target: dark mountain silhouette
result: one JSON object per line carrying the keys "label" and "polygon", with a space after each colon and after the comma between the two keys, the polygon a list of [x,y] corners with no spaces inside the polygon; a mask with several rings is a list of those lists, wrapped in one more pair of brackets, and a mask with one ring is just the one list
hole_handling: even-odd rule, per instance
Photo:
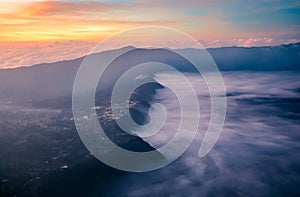
{"label": "dark mountain silhouette", "polygon": [[[12,101],[20,102],[34,100],[51,99],[64,96],[70,96],[72,91],[74,80],[78,69],[84,58],[84,57],[77,59],[52,63],[45,63],[36,65],[29,67],[23,67],[12,69],[0,69],[0,101]],[[248,48],[242,47],[228,47],[212,49],[207,49],[221,71],[251,70],[260,71],[295,70],[300,70],[300,43],[268,47],[252,47]],[[101,80],[102,85],[107,88],[113,85],[117,78],[125,71],[137,64],[153,60],[171,65],[179,70],[187,72],[196,72],[191,64],[183,58],[177,56],[165,49],[136,49],[131,46],[132,50],[122,55],[114,61]],[[100,59],[112,55],[120,50],[128,49],[128,47],[110,51],[101,52],[93,55]],[[199,49],[179,49],[193,56],[199,54]]]}

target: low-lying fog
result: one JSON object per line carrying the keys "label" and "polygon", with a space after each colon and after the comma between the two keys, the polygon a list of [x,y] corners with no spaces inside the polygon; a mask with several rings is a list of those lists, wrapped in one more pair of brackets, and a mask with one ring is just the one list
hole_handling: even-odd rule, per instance
{"label": "low-lying fog", "polygon": [[[201,115],[198,133],[188,150],[178,159],[166,167],[155,171],[144,173],[128,173],[117,181],[111,188],[112,193],[122,193],[130,196],[151,195],[206,196],[282,196],[299,194],[300,174],[300,72],[222,72],[227,94],[227,112],[226,119],[222,133],[215,147],[203,158],[198,157],[198,152],[210,118],[210,102],[206,86],[199,75],[187,74],[188,79],[194,86],[198,97],[201,110]],[[180,116],[177,98],[167,89],[159,89],[156,94],[153,103],[158,101],[164,105],[168,112],[168,119],[162,130],[156,135],[143,139],[157,149],[167,143],[174,135],[180,120]],[[157,74],[157,81],[172,80],[172,74]],[[180,81],[174,81],[178,87],[182,86]],[[152,115],[155,117],[155,110]],[[186,90],[182,89],[182,94]]]}

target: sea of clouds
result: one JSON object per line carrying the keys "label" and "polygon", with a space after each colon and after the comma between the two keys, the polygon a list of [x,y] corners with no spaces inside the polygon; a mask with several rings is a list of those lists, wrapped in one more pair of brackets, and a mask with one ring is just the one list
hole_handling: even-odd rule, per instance
{"label": "sea of clouds", "polygon": [[[299,186],[300,182],[300,113],[299,109],[300,91],[300,72],[222,72],[227,94],[227,112],[226,119],[222,133],[215,147],[203,158],[198,157],[198,152],[210,119],[210,100],[206,85],[201,77],[195,74],[186,74],[187,78],[193,85],[198,96],[201,112],[199,130],[193,142],[186,152],[178,159],[164,168],[150,172],[142,173],[128,173],[118,179],[107,191],[111,194],[123,194],[127,196],[155,195],[200,196],[295,196],[300,194]],[[159,148],[168,142],[175,134],[180,118],[178,102],[174,94],[169,89],[159,89],[155,95],[154,103],[159,102],[166,107],[168,114],[167,122],[160,132],[153,136],[143,139],[156,148]],[[172,80],[172,73],[157,75],[158,80]],[[182,84],[178,81],[173,81],[179,86]]]}

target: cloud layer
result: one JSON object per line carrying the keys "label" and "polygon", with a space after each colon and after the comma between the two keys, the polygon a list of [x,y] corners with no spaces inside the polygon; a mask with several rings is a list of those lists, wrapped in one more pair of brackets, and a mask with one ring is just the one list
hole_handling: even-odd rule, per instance
{"label": "cloud layer", "polygon": [[[98,42],[80,41],[65,41],[63,42],[4,42],[0,43],[0,68],[14,68],[22,66],[30,66],[35,64],[44,63],[55,62],[63,60],[68,60],[78,58],[83,56],[89,53],[93,48],[97,46]],[[255,46],[271,46],[275,45],[291,43],[300,42],[300,40],[294,39],[283,39],[261,38],[249,38],[245,39],[216,40],[198,41],[206,48],[214,48],[228,46],[242,46],[246,47]],[[186,43],[184,47],[194,47],[192,46],[186,46]],[[121,48],[117,44],[117,48]],[[176,43],[179,47],[178,43]]]}
{"label": "cloud layer", "polygon": [[[149,173],[129,173],[119,180],[107,190],[107,194],[120,193],[130,196],[158,195],[175,196],[225,196],[279,196],[283,194],[289,196],[298,196],[300,191],[298,186],[300,182],[299,165],[300,148],[299,143],[300,138],[299,131],[299,110],[298,110],[300,79],[299,73],[289,72],[226,72],[222,73],[228,94],[228,108],[225,126],[217,144],[205,158],[199,158],[197,154],[209,121],[210,107],[207,97],[207,92],[202,79],[196,75],[189,75],[188,78],[193,84],[199,97],[201,112],[200,127],[194,142],[182,157],[166,167]],[[173,135],[180,121],[176,99],[169,91],[161,90],[157,93],[156,98],[168,107],[169,123],[155,137],[144,139],[157,148],[167,143]],[[179,85],[178,80],[173,82]],[[169,76],[168,81],[173,77]]]}
{"label": "cloud layer", "polygon": [[37,43],[4,43],[0,44],[0,68],[13,68],[23,66],[30,66],[35,64],[53,62],[64,60],[74,59],[86,55],[93,47],[97,44],[92,42],[71,41],[66,42],[59,42]]}

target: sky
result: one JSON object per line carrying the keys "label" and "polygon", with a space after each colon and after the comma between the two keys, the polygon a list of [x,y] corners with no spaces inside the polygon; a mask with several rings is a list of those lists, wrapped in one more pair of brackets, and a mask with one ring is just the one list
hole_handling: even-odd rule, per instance
{"label": "sky", "polygon": [[207,47],[238,46],[262,46],[296,42],[300,41],[300,0],[263,0],[259,1],[231,0],[226,1],[216,0],[207,1],[201,0],[191,0],[187,1],[177,0],[94,0],[90,1],[74,0],[60,0],[44,1],[30,0],[6,1],[0,0],[0,67],[4,68],[22,66],[40,62],[74,58],[85,54],[99,42],[119,32],[133,28],[147,26],[162,26],[176,29],[189,35]]}

